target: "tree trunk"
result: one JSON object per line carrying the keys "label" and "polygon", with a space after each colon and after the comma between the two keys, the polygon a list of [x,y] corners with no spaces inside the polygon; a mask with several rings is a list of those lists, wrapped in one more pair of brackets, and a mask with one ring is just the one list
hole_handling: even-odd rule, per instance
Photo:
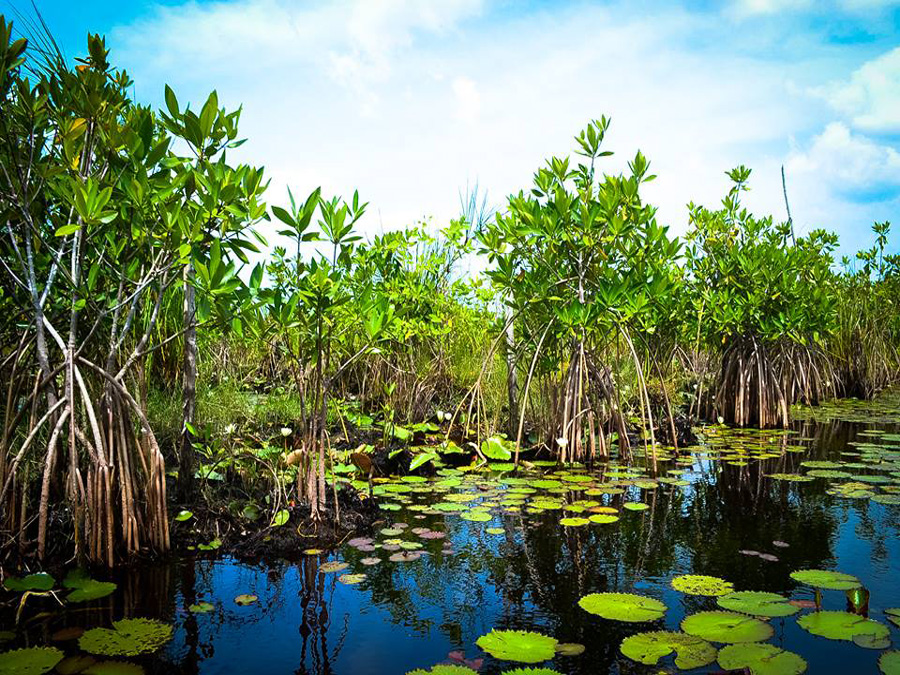
{"label": "tree trunk", "polygon": [[508,435],[509,439],[516,439],[518,432],[518,420],[519,416],[518,405],[518,385],[515,358],[515,345],[514,322],[507,318],[506,340],[507,389],[509,414]]}
{"label": "tree trunk", "polygon": [[195,455],[191,430],[194,426],[196,409],[197,351],[197,339],[195,319],[196,309],[195,289],[192,284],[194,273],[193,265],[189,264],[184,271],[184,313],[183,318],[185,332],[184,336],[183,381],[182,436],[179,457],[179,467],[177,496],[180,502],[189,502],[193,498],[194,492]]}

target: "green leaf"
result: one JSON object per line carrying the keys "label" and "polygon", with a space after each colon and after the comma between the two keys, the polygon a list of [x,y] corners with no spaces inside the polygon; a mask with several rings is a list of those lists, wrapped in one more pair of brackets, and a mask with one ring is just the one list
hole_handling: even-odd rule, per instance
{"label": "green leaf", "polygon": [[663,618],[667,609],[666,605],[655,599],[634,594],[616,593],[595,593],[582,597],[578,603],[581,608],[590,613],[607,619],[632,622],[654,621]]}
{"label": "green leaf", "polygon": [[552,659],[555,655],[555,648],[558,641],[554,638],[534,632],[511,630],[492,630],[491,632],[478,638],[476,644],[486,652],[498,659],[516,661],[526,663],[537,663]]}
{"label": "green leaf", "polygon": [[271,522],[271,527],[278,527],[282,526],[287,523],[290,518],[290,512],[286,509],[282,509],[275,514]]}
{"label": "green leaf", "polygon": [[63,237],[75,233],[81,229],[81,225],[72,223],[72,224],[64,225],[56,230],[55,236],[59,237]]}

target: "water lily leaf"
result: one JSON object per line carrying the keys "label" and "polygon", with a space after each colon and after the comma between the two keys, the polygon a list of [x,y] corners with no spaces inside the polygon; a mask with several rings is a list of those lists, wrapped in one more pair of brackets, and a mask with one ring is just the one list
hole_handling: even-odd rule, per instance
{"label": "water lily leaf", "polygon": [[618,516],[602,513],[598,513],[592,515],[587,518],[591,523],[598,524],[610,524],[618,521],[619,517]]}
{"label": "water lily leaf", "polygon": [[332,561],[321,564],[319,568],[319,572],[326,573],[333,573],[341,571],[347,568],[348,566],[347,562],[335,561]]}
{"label": "water lily leaf", "polygon": [[14,650],[0,654],[0,675],[41,675],[50,671],[63,659],[64,654],[61,650],[51,647],[33,647]]}
{"label": "water lily leaf", "polygon": [[743,613],[755,616],[776,617],[783,617],[795,614],[799,611],[799,607],[789,604],[788,599],[776,593],[743,591],[731,593],[727,595],[717,597],[716,603],[724,609]]}
{"label": "water lily leaf", "polygon": [[428,670],[422,669],[417,669],[407,672],[406,675],[477,675],[477,671],[467,667],[458,665],[448,665],[442,664],[435,666]]}
{"label": "water lily leaf", "polygon": [[482,442],[480,449],[483,455],[489,459],[498,460],[509,460],[512,456],[512,452],[511,443],[505,439],[498,437],[491,437]]}
{"label": "water lily leaf", "polygon": [[623,503],[623,508],[632,511],[642,511],[646,510],[650,508],[647,504],[640,502],[629,502],[624,504]]}
{"label": "water lily leaf", "polygon": [[862,585],[858,578],[852,575],[832,571],[820,570],[798,570],[790,574],[791,578],[803,584],[822,589],[839,590],[850,590],[858,588]]}
{"label": "water lily leaf", "polygon": [[349,585],[354,585],[360,583],[366,579],[366,574],[358,573],[360,574],[343,574],[338,577],[338,581],[344,584]]}
{"label": "water lily leaf", "polygon": [[118,661],[103,661],[92,665],[81,672],[85,675],[142,675],[145,671],[141,666],[136,664]]}
{"label": "water lily leaf", "polygon": [[811,613],[799,618],[797,622],[800,627],[815,635],[835,640],[845,640],[852,641],[857,635],[867,635],[876,638],[889,636],[889,628],[880,622],[847,612],[830,610]]}
{"label": "water lily leaf", "polygon": [[682,633],[666,631],[637,633],[624,639],[619,647],[622,654],[631,659],[646,665],[656,665],[660,659],[675,653],[675,664],[678,668],[687,669],[699,668],[711,664],[716,658],[717,650],[708,642],[700,638]]}
{"label": "water lily leaf", "polygon": [[555,654],[555,648],[558,643],[556,639],[536,632],[509,630],[492,630],[491,632],[478,638],[476,644],[486,652],[499,659],[530,663],[539,663],[553,658]]}
{"label": "water lily leaf", "polygon": [[247,606],[254,603],[258,601],[258,596],[254,594],[240,594],[233,599],[235,603],[241,606]]}
{"label": "water lily leaf", "polygon": [[469,510],[460,514],[461,519],[474,522],[489,522],[494,517],[489,513],[483,511]]}
{"label": "water lily leaf", "polygon": [[287,523],[290,517],[290,513],[287,509],[283,509],[275,513],[272,519],[271,524],[272,527],[278,527],[282,526]]}
{"label": "water lily leaf", "polygon": [[215,607],[212,603],[205,601],[200,601],[199,603],[193,604],[188,607],[188,611],[192,613],[207,613],[213,610]]}
{"label": "water lily leaf", "polygon": [[172,638],[173,631],[172,626],[152,619],[142,618],[124,619],[114,622],[112,629],[96,628],[86,631],[78,643],[81,649],[92,654],[106,656],[131,656],[156,651]]}
{"label": "water lily leaf", "polygon": [[858,634],[853,636],[852,640],[856,646],[868,649],[878,650],[882,650],[891,646],[891,641],[889,635],[885,635],[879,634],[875,635],[863,633],[865,634]]}
{"label": "water lily leaf", "polygon": [[639,622],[659,620],[663,617],[667,609],[666,605],[655,599],[634,594],[618,593],[595,593],[582,597],[578,603],[581,608],[590,613],[607,619],[631,622]]}
{"label": "water lily leaf", "polygon": [[557,654],[563,656],[577,656],[581,654],[585,651],[585,646],[578,643],[558,643],[555,648]]}
{"label": "water lily leaf", "polygon": [[588,525],[591,521],[587,518],[579,517],[566,517],[568,518],[563,518],[559,521],[561,525],[568,527],[575,527]]}
{"label": "water lily leaf", "polygon": [[807,670],[807,662],[797,654],[779,648],[772,644],[746,643],[725,646],[718,652],[718,663],[724,669],[737,671],[748,668],[750,675],[800,675]]}
{"label": "water lily leaf", "polygon": [[676,590],[683,593],[692,595],[715,596],[725,595],[734,591],[733,584],[720,578],[703,575],[681,575],[672,579],[671,586]]}
{"label": "water lily leaf", "polygon": [[899,627],[900,627],[900,608],[889,608],[884,610],[884,613],[887,617],[890,622]]}
{"label": "water lily leaf", "polygon": [[547,668],[517,668],[515,669],[502,671],[501,675],[563,675],[558,671]]}
{"label": "water lily leaf", "polygon": [[97,662],[95,658],[87,654],[81,654],[72,656],[65,658],[56,665],[55,672],[61,675],[76,675],[83,672],[89,667]]}
{"label": "water lily leaf", "polygon": [[40,573],[30,574],[22,578],[8,577],[4,580],[3,585],[6,590],[15,592],[38,591],[48,591],[53,588],[56,583],[54,577],[46,573]]}
{"label": "water lily leaf", "polygon": [[188,510],[182,510],[174,517],[175,521],[182,522],[189,520],[193,517],[193,513]]}
{"label": "water lily leaf", "polygon": [[103,582],[92,580],[88,580],[78,587],[66,596],[66,600],[71,603],[76,603],[98,599],[111,595],[117,589],[117,584],[113,582]]}
{"label": "water lily leaf", "polygon": [[880,657],[878,663],[879,668],[884,675],[900,675],[900,651],[896,650],[883,653]]}
{"label": "water lily leaf", "polygon": [[757,642],[769,639],[774,633],[772,626],[761,620],[739,613],[723,611],[708,611],[697,613],[687,617],[681,622],[681,628],[686,633],[713,642],[730,643]]}

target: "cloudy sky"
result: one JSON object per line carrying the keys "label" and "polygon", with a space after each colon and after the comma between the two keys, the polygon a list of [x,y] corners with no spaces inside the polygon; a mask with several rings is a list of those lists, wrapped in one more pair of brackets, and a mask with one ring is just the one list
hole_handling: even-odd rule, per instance
{"label": "cloudy sky", "polygon": [[[476,183],[500,209],[508,193],[526,187],[543,158],[571,151],[573,135],[592,117],[611,116],[606,171],[620,171],[638,148],[648,156],[659,179],[647,187],[647,199],[660,207],[660,220],[683,233],[688,201],[715,205],[728,186],[723,171],[742,162],[753,169],[751,208],[784,217],[780,167],[785,167],[792,212],[799,232],[822,226],[840,233],[844,254],[870,243],[871,221],[900,219],[900,0],[769,0],[626,2],[564,2],[496,0],[366,0],[86,1],[37,0],[37,6],[69,56],[81,55],[87,31],[105,33],[114,61],[133,75],[136,99],[161,106],[165,82],[197,108],[214,87],[226,106],[243,105],[241,160],[265,165],[272,180],[269,202],[285,201],[287,185],[303,196],[319,184],[327,194],[351,194],[356,187],[371,204],[362,229],[371,234],[428,218],[440,225],[459,212],[459,192]],[[12,6],[30,12],[30,5],[16,1]]]}

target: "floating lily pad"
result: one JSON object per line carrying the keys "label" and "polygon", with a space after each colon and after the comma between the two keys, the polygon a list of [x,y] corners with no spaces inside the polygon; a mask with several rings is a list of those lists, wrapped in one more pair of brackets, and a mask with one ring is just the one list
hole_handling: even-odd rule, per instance
{"label": "floating lily pad", "polygon": [[900,627],[900,608],[889,608],[884,610],[884,613],[887,617],[890,622],[899,627]]}
{"label": "floating lily pad", "polygon": [[470,510],[460,514],[461,519],[474,522],[489,522],[494,517],[489,513],[482,511]]}
{"label": "floating lily pad", "polygon": [[626,638],[621,642],[620,651],[627,657],[646,665],[656,665],[660,659],[674,653],[676,666],[684,670],[698,668],[711,664],[716,658],[717,650],[707,641],[697,637],[677,632],[660,631],[639,633]]}
{"label": "floating lily pad", "polygon": [[417,669],[407,672],[406,675],[477,675],[477,671],[467,667],[458,665],[451,665],[442,664],[434,666],[430,669]]}
{"label": "floating lily pad", "polygon": [[348,566],[347,562],[335,561],[331,561],[322,564],[318,569],[319,572],[326,573],[333,573],[341,571],[347,568]]}
{"label": "floating lily pad", "polygon": [[733,584],[720,578],[711,576],[701,575],[681,575],[672,579],[671,584],[674,589],[680,592],[692,595],[713,596],[725,595],[734,591]]}
{"label": "floating lily pad", "polygon": [[558,643],[555,648],[557,655],[566,656],[577,656],[585,652],[585,645],[577,643]]}
{"label": "floating lily pad", "polygon": [[536,632],[509,630],[492,630],[491,632],[478,638],[476,644],[486,652],[499,659],[530,663],[537,663],[554,658],[557,639]]}
{"label": "floating lily pad", "polygon": [[607,619],[631,622],[639,622],[659,620],[663,617],[667,609],[666,605],[655,599],[634,594],[616,593],[595,593],[582,597],[578,603],[581,608],[590,613]]}
{"label": "floating lily pad", "polygon": [[202,601],[195,604],[190,605],[187,610],[193,613],[207,613],[213,610],[216,607],[211,603],[206,601]]}
{"label": "floating lily pad", "polygon": [[354,585],[360,583],[366,579],[366,574],[343,574],[338,577],[338,581],[344,584],[349,585]]}
{"label": "floating lily pad", "polygon": [[880,656],[878,663],[879,668],[884,675],[900,675],[900,651],[896,650],[892,650],[884,653]]}
{"label": "floating lily pad", "polygon": [[739,613],[723,611],[707,611],[697,613],[687,617],[681,622],[681,628],[686,633],[712,642],[729,643],[757,642],[766,640],[772,636],[774,631],[769,624],[761,620]]}
{"label": "floating lily pad", "polygon": [[0,654],[0,675],[41,675],[50,671],[63,659],[64,653],[59,649],[52,647],[33,647],[14,650]]}
{"label": "floating lily pad", "polygon": [[171,639],[174,629],[169,625],[152,619],[142,618],[124,619],[114,622],[112,629],[96,628],[86,631],[78,643],[81,649],[92,654],[106,656],[134,656],[155,651]]}
{"label": "floating lily pad", "polygon": [[28,575],[22,578],[8,577],[3,581],[3,587],[7,590],[15,592],[40,591],[48,591],[53,588],[56,582],[53,576],[42,572]]}
{"label": "floating lily pad", "polygon": [[136,664],[118,661],[105,661],[93,664],[81,672],[85,675],[142,675],[145,671],[141,666]]}
{"label": "floating lily pad", "polygon": [[799,607],[789,604],[788,599],[776,593],[743,591],[731,593],[727,595],[717,597],[716,603],[724,609],[743,613],[755,616],[776,617],[783,617],[795,614],[799,611]]}
{"label": "floating lily pad", "polygon": [[63,581],[63,586],[74,590],[66,596],[67,602],[76,603],[98,599],[111,595],[117,589],[117,584],[113,582],[101,582],[90,578],[84,570],[74,570],[69,572]]}
{"label": "floating lily pad", "polygon": [[862,585],[858,578],[852,575],[832,571],[820,570],[798,570],[790,574],[791,578],[803,584],[822,589],[839,590],[850,590],[858,588]]}
{"label": "floating lily pad", "polygon": [[566,517],[568,518],[563,518],[559,521],[561,525],[568,527],[578,527],[587,525],[591,522],[588,518],[578,517]]}
{"label": "floating lily pad", "polygon": [[619,521],[619,516],[602,513],[598,513],[592,515],[587,518],[591,523],[598,524],[609,524]]}
{"label": "floating lily pad", "polygon": [[799,618],[797,622],[800,627],[815,635],[834,640],[843,640],[852,641],[854,637],[864,635],[869,636],[873,639],[889,636],[889,628],[880,622],[847,612],[839,611],[820,611],[808,614]]}
{"label": "floating lily pad", "polygon": [[718,663],[724,669],[738,671],[745,669],[749,670],[750,675],[800,675],[807,670],[807,662],[797,654],[779,648],[772,644],[746,643],[725,646],[718,653]]}
{"label": "floating lily pad", "polygon": [[254,603],[258,601],[258,596],[253,594],[240,594],[234,598],[234,602],[241,606],[246,606]]}
{"label": "floating lily pad", "polygon": [[650,508],[647,504],[639,502],[629,502],[624,504],[623,503],[623,508],[632,511],[641,511],[646,510]]}
{"label": "floating lily pad", "polygon": [[563,675],[558,671],[547,668],[515,668],[517,669],[503,671],[500,675]]}

